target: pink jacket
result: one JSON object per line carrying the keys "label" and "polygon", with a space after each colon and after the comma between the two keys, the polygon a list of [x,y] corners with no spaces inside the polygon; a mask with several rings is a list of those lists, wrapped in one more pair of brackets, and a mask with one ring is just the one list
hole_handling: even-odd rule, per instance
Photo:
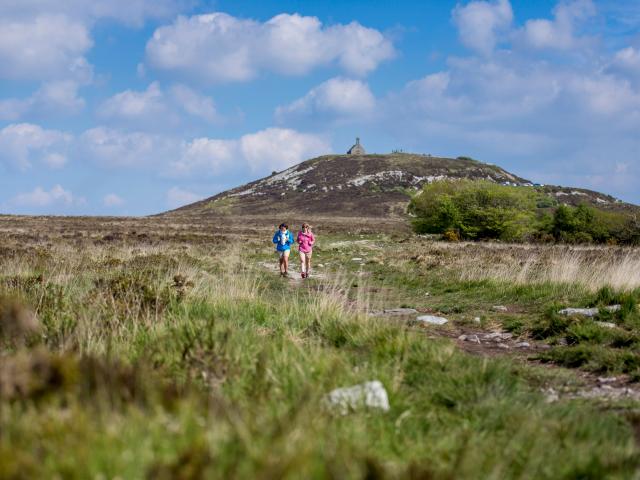
{"label": "pink jacket", "polygon": [[299,246],[299,251],[303,253],[308,253],[312,251],[312,248],[315,242],[315,237],[310,231],[307,235],[304,232],[300,231],[297,236],[297,242]]}

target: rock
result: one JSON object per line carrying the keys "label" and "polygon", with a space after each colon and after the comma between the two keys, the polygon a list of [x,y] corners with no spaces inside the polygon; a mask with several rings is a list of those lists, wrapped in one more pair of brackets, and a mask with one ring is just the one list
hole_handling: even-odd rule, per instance
{"label": "rock", "polygon": [[485,334],[483,337],[484,340],[495,340],[500,341],[502,340],[502,336],[501,333],[488,333],[490,334]]}
{"label": "rock", "polygon": [[430,292],[425,292],[425,296],[430,296]]}
{"label": "rock", "polygon": [[316,267],[323,268],[324,266],[324,264],[317,264]]}
{"label": "rock", "polygon": [[617,381],[617,377],[598,377],[597,379],[598,383],[604,384],[611,383]]}
{"label": "rock", "polygon": [[599,312],[598,308],[566,308],[558,311],[558,314],[565,315],[580,315],[590,317],[596,316]]}
{"label": "rock", "polygon": [[518,348],[529,348],[530,346],[531,345],[527,342],[519,342],[514,345]]}
{"label": "rock", "polygon": [[463,335],[465,334],[461,335],[458,338],[458,340],[464,341],[467,340],[467,335]]}
{"label": "rock", "polygon": [[612,305],[604,307],[604,309],[610,312],[616,312],[620,310],[621,309],[621,305],[617,304],[613,305]]}
{"label": "rock", "polygon": [[503,343],[498,343],[497,346],[499,348],[505,349],[509,349],[512,348],[508,345]]}
{"label": "rock", "polygon": [[609,328],[617,328],[617,325],[611,322],[596,321],[595,323],[598,325],[602,327]]}
{"label": "rock", "polygon": [[481,318],[479,317],[474,317],[473,321],[476,323],[480,323],[481,322]]}
{"label": "rock", "polygon": [[470,342],[475,343],[481,344],[480,337],[479,339],[478,335],[468,335],[465,340]]}
{"label": "rock", "polygon": [[503,333],[495,332],[493,333],[485,334],[482,339],[488,340],[492,340],[496,342],[500,342],[504,340],[507,340],[513,337],[513,334],[509,333]]}
{"label": "rock", "polygon": [[509,309],[505,306],[501,305],[497,305],[492,307],[492,310],[502,312],[507,312],[508,310]]}
{"label": "rock", "polygon": [[559,400],[559,396],[553,388],[550,388],[545,391],[544,390],[545,396],[545,402],[547,403],[551,403],[555,402]]}
{"label": "rock", "polygon": [[337,409],[341,414],[345,415],[350,411],[365,407],[379,409],[384,411],[388,411],[390,407],[387,392],[380,381],[376,380],[354,386],[336,389],[327,394],[327,401],[330,406]]}
{"label": "rock", "polygon": [[567,338],[563,337],[559,339],[558,338],[557,345],[562,346],[567,346],[568,344]]}
{"label": "rock", "polygon": [[355,257],[350,260],[354,261],[363,261],[363,258],[357,257]]}
{"label": "rock", "polygon": [[416,318],[417,321],[419,322],[436,325],[443,325],[449,322],[446,318],[436,316],[428,315],[423,315]]}

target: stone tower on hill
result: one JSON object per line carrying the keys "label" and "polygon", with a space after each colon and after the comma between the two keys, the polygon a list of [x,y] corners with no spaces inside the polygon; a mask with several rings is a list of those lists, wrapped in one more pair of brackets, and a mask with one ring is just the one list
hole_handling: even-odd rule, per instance
{"label": "stone tower on hill", "polygon": [[360,139],[356,137],[356,142],[347,152],[348,155],[364,155],[366,154],[365,150],[360,143]]}

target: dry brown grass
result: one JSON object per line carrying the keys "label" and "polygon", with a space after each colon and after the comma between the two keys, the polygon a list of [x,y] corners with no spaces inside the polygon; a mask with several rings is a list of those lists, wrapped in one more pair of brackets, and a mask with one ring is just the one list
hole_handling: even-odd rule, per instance
{"label": "dry brown grass", "polygon": [[521,284],[577,284],[591,291],[607,286],[616,290],[629,291],[640,287],[640,249],[609,247],[538,246],[524,245],[475,245],[473,249],[466,245],[444,247],[455,251],[455,264],[464,265],[460,270],[460,280],[475,280],[490,279],[508,283]]}

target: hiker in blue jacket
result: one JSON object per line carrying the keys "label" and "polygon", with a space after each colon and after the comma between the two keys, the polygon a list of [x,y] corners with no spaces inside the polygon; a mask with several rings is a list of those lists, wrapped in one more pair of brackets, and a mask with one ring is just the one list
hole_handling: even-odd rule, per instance
{"label": "hiker in blue jacket", "polygon": [[279,267],[281,276],[286,277],[288,276],[288,263],[291,247],[295,242],[292,234],[288,229],[288,225],[282,223],[276,232],[273,237],[273,243],[276,244],[276,248],[279,258]]}

